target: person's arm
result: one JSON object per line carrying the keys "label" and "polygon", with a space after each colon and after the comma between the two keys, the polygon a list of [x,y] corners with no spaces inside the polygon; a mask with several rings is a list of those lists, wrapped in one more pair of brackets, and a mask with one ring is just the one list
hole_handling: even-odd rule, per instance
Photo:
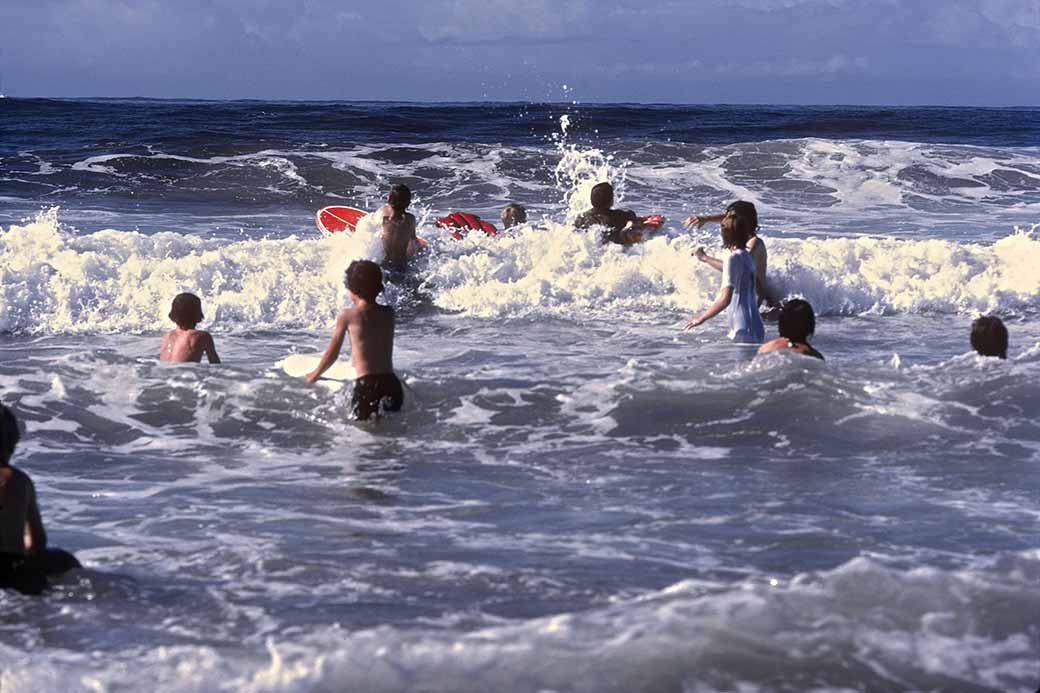
{"label": "person's arm", "polygon": [[406,251],[409,257],[413,256],[421,249],[418,240],[416,228],[417,223],[413,215],[412,217],[410,227],[410,234]]}
{"label": "person's arm", "polygon": [[215,344],[212,336],[207,332],[203,344],[204,352],[210,364],[220,364],[221,362],[215,348]]}
{"label": "person's arm", "polygon": [[349,312],[344,309],[337,318],[336,324],[328,346],[324,353],[317,367],[310,373],[305,376],[306,381],[312,383],[316,382],[326,370],[332,366],[338,358],[342,348],[345,337],[349,324]]}
{"label": "person's arm", "polygon": [[771,307],[777,305],[777,302],[766,282],[768,258],[765,244],[758,237],[754,237],[748,241],[747,249],[751,254],[754,262],[756,274],[755,279],[755,286],[757,299],[759,304],[764,302]]}
{"label": "person's arm", "polygon": [[687,229],[692,230],[695,228],[698,230],[708,223],[717,223],[721,222],[725,215],[723,214],[719,214],[717,215],[691,215],[687,217],[683,224]]}
{"label": "person's arm", "polygon": [[715,301],[710,308],[699,316],[690,318],[684,330],[688,330],[698,326],[722,312],[729,306],[732,300],[733,290],[733,286],[724,286],[720,291]]}
{"label": "person's arm", "polygon": [[707,255],[703,247],[698,247],[693,254],[698,260],[708,265],[717,271],[723,271],[722,262],[720,259]]}
{"label": "person's arm", "polygon": [[31,481],[27,479],[29,498],[26,526],[26,538],[27,536],[26,549],[27,553],[35,553],[46,549],[47,537],[43,525],[41,516],[37,505],[35,489]]}

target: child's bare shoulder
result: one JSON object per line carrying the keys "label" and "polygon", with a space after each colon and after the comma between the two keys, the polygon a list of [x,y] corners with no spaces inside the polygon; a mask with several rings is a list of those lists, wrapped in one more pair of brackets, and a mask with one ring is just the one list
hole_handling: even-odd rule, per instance
{"label": "child's bare shoulder", "polygon": [[763,343],[757,352],[761,354],[790,348],[789,340],[783,337],[779,337]]}

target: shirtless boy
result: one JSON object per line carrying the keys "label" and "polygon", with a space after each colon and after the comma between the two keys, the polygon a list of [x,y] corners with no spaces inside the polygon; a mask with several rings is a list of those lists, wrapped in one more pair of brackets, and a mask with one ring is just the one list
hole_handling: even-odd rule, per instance
{"label": "shirtless boy", "polygon": [[317,367],[304,378],[309,382],[314,383],[338,359],[346,334],[350,338],[352,363],[356,372],[352,401],[352,413],[358,420],[365,420],[382,411],[399,411],[403,403],[403,389],[393,370],[392,358],[395,322],[393,308],[375,303],[376,296],[383,290],[382,273],[378,265],[368,260],[359,260],[351,263],[346,272],[345,283],[355,307],[344,309],[339,313],[331,340]]}
{"label": "shirtless boy", "polygon": [[60,549],[48,549],[46,535],[37,503],[34,484],[26,473],[10,465],[10,459],[20,438],[17,420],[9,408],[0,403],[0,587],[14,589],[27,594],[40,594],[47,586],[47,576],[81,566],[74,556]]}
{"label": "shirtless boy", "polygon": [[607,230],[602,241],[628,245],[637,242],[643,237],[639,230],[643,227],[643,222],[634,212],[627,210],[613,209],[614,197],[614,191],[612,185],[606,181],[593,186],[590,196],[592,208],[581,214],[575,221],[575,227],[580,230],[584,230],[594,226],[605,226]]}
{"label": "shirtless boy", "polygon": [[220,360],[217,354],[212,336],[207,332],[195,329],[196,325],[203,320],[201,301],[196,295],[189,293],[181,293],[174,298],[169,317],[178,326],[166,334],[161,345],[160,360],[166,362],[200,362],[204,353],[207,357],[210,364],[219,364]]}
{"label": "shirtless boy", "polygon": [[[757,210],[753,203],[745,201],[737,201],[730,204],[724,213],[719,215],[707,215],[703,216],[691,215],[683,223],[689,229],[699,229],[709,222],[721,223],[727,216],[739,216],[748,220],[753,231],[746,248],[750,252],[756,268],[756,293],[760,303],[764,301],[769,305],[774,305],[776,301],[768,290],[766,279],[767,265],[767,249],[761,238],[757,236],[758,222]],[[694,250],[694,255],[698,260],[707,264],[717,271],[722,271],[722,261],[717,258],[707,255],[702,246]]]}
{"label": "shirtless boy", "polygon": [[758,353],[762,354],[776,351],[787,350],[824,360],[824,356],[807,341],[814,334],[815,326],[815,317],[813,309],[809,303],[800,299],[792,299],[784,303],[781,308],[778,320],[778,329],[780,337],[767,342],[759,348]]}
{"label": "shirtless boy", "polygon": [[382,221],[382,237],[384,248],[384,264],[389,270],[406,271],[409,257],[417,251],[416,220],[414,216],[406,211],[411,201],[411,194],[409,188],[402,184],[394,184],[391,188],[386,204],[377,211]]}

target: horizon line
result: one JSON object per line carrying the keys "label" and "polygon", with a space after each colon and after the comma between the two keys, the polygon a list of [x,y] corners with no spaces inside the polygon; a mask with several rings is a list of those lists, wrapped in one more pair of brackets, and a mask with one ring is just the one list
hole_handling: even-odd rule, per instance
{"label": "horizon line", "polygon": [[669,107],[746,107],[861,108],[983,109],[1003,110],[1016,109],[1024,110],[1040,109],[1040,103],[1033,105],[955,104],[925,103],[832,103],[814,102],[808,103],[786,102],[696,102],[638,101],[594,101],[510,100],[493,99],[471,100],[411,100],[355,99],[277,98],[222,98],[135,96],[40,96],[6,95],[0,92],[1,100],[46,101],[141,101],[211,103],[280,103],[284,104],[301,103],[330,104],[404,104],[418,106],[459,105],[498,105],[557,106],[580,107],[584,106]]}

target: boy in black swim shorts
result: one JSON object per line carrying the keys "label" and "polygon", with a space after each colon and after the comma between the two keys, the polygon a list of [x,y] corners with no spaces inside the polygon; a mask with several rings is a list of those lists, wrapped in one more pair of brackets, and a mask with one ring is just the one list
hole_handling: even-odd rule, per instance
{"label": "boy in black swim shorts", "polygon": [[338,359],[346,334],[350,338],[352,363],[357,374],[352,399],[352,413],[358,420],[365,420],[386,411],[399,411],[403,403],[403,389],[393,370],[392,358],[395,322],[393,308],[375,303],[376,297],[383,291],[382,272],[378,265],[368,260],[359,260],[351,263],[346,272],[345,283],[354,304],[353,308],[345,308],[339,313],[331,340],[317,367],[305,377],[308,382],[314,382]]}

